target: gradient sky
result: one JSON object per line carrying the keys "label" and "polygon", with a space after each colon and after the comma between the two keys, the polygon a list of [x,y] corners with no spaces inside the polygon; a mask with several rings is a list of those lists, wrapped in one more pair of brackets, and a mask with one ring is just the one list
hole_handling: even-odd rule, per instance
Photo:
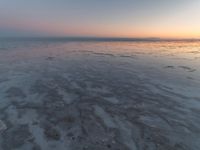
{"label": "gradient sky", "polygon": [[150,37],[173,38],[200,38],[200,0],[0,0],[0,36],[88,36],[111,37]]}

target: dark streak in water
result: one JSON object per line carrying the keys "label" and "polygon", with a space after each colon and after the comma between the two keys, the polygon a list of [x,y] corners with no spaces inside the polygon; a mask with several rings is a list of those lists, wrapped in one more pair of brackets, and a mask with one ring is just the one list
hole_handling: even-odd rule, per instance
{"label": "dark streak in water", "polygon": [[55,57],[48,57],[45,59],[51,61],[55,59]]}
{"label": "dark streak in water", "polygon": [[170,69],[175,69],[175,67],[173,66],[166,66],[163,68]]}
{"label": "dark streak in water", "polygon": [[95,52],[92,54],[104,56],[109,56],[114,57],[115,55],[107,53],[95,53]]}
{"label": "dark streak in water", "polygon": [[189,72],[195,72],[197,70],[192,68],[191,68],[187,66],[179,66],[179,68],[181,68]]}

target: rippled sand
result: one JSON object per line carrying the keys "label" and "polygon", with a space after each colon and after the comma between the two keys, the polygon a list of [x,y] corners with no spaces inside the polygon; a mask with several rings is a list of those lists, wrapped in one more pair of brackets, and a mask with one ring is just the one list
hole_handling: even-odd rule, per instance
{"label": "rippled sand", "polygon": [[0,150],[200,150],[200,42],[196,41],[190,42],[176,41],[166,42],[104,42],[46,41],[6,41],[0,41]]}

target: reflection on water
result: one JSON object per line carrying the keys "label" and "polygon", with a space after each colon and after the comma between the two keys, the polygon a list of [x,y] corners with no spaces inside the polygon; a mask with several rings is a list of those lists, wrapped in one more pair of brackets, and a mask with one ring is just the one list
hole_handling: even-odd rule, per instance
{"label": "reflection on water", "polygon": [[83,42],[79,41],[9,41],[0,41],[0,149],[4,150],[17,149],[37,149],[46,150],[61,149],[77,150],[81,149],[85,150],[95,149],[102,150],[106,149],[141,150],[195,150],[200,149],[200,79],[200,41],[170,41],[144,42],[140,41],[134,42],[103,42],[87,41]]}

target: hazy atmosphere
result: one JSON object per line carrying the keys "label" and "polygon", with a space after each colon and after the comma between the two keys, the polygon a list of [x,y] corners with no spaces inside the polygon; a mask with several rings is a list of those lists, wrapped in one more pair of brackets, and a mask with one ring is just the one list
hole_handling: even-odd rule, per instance
{"label": "hazy atmosphere", "polygon": [[200,0],[130,0],[83,0],[41,0],[28,1],[26,0],[0,0],[0,36],[74,36],[121,37],[150,37],[173,38],[199,38],[200,30]]}

